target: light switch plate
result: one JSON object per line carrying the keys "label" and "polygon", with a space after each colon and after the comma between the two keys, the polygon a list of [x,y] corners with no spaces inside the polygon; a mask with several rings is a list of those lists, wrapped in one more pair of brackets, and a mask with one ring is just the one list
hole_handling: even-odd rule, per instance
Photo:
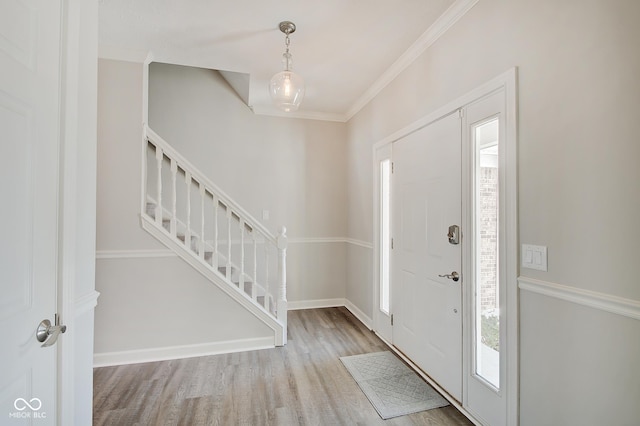
{"label": "light switch plate", "polygon": [[539,270],[543,271],[547,271],[547,246],[542,246],[526,244],[522,244],[521,257],[521,266],[524,268]]}

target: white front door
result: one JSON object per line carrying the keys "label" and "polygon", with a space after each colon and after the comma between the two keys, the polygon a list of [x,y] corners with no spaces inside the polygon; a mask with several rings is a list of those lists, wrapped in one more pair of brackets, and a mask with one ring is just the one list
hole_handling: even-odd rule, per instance
{"label": "white front door", "polygon": [[52,425],[56,423],[56,347],[42,347],[35,334],[41,320],[48,319],[53,322],[56,311],[58,200],[60,81],[60,23],[61,5],[59,0],[4,0],[0,12],[0,157],[3,163],[0,169],[0,198],[3,202],[2,213],[3,236],[0,240],[0,325],[2,344],[0,355],[0,424],[27,424],[26,419],[32,419],[28,424]]}
{"label": "white front door", "polygon": [[[392,280],[394,325],[393,330],[393,344],[459,402],[462,398],[462,296],[461,243],[451,244],[447,235],[451,226],[461,226],[461,120],[455,112],[402,138],[393,144],[393,220]],[[460,279],[454,280],[456,273]]]}

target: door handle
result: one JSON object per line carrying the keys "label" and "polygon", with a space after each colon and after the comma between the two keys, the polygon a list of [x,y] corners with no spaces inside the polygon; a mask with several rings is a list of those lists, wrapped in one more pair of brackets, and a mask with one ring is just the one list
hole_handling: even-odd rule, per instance
{"label": "door handle", "polygon": [[65,333],[67,328],[66,325],[60,325],[58,316],[56,314],[56,325],[51,324],[50,320],[46,319],[41,321],[36,331],[36,337],[39,342],[44,343],[40,346],[47,347],[54,345],[55,344],[60,334]]}
{"label": "door handle", "polygon": [[448,279],[452,279],[455,282],[459,281],[459,274],[455,271],[454,271],[450,274],[438,275],[439,277],[443,277]]}

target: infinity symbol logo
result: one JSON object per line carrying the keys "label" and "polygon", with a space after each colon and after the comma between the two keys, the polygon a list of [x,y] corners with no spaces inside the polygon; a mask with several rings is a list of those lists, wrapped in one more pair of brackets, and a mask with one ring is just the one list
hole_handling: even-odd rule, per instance
{"label": "infinity symbol logo", "polygon": [[25,410],[27,407],[34,411],[38,411],[42,406],[42,401],[38,398],[32,398],[29,402],[23,398],[19,398],[14,401],[14,406],[16,410],[21,411]]}

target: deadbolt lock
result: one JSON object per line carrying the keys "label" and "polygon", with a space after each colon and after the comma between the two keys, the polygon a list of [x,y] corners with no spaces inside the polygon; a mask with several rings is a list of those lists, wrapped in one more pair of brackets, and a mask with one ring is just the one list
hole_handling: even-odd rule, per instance
{"label": "deadbolt lock", "polygon": [[460,229],[458,225],[452,225],[450,226],[449,226],[447,235],[449,243],[455,245],[459,244],[460,236]]}

